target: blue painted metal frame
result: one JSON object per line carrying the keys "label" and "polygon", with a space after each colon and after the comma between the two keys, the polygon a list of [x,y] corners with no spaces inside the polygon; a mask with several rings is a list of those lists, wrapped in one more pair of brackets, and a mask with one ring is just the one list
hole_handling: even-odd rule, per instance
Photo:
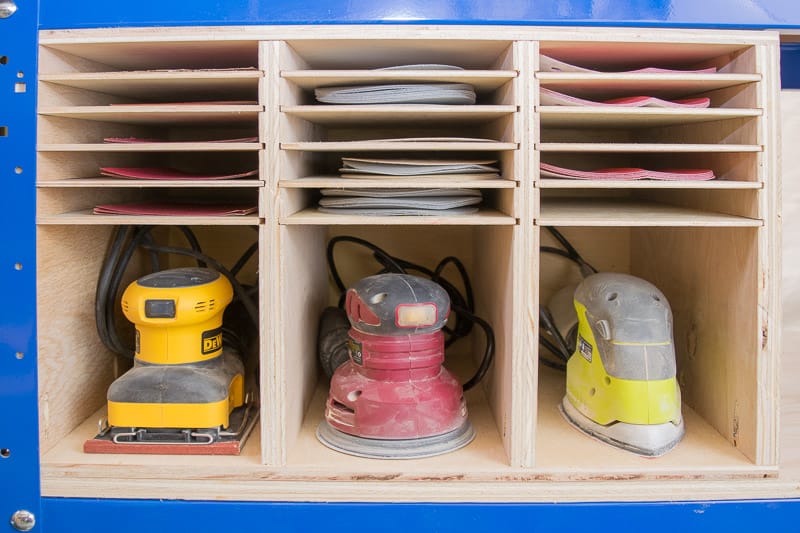
{"label": "blue painted metal frame", "polygon": [[3,185],[2,206],[0,210],[0,227],[5,235],[0,246],[0,292],[7,304],[0,306],[0,530],[4,530],[12,513],[22,508],[39,515],[40,509],[36,358],[35,303],[35,172],[36,78],[37,66],[36,43],[37,7],[36,1],[21,1],[14,15],[7,19],[0,19],[0,181]]}
{"label": "blue painted metal frame", "polygon": [[[0,222],[6,236],[0,249],[0,292],[8,303],[0,308],[0,531],[13,531],[7,520],[16,509],[27,509],[39,517],[37,530],[53,532],[131,532],[184,531],[191,527],[299,531],[324,528],[329,533],[352,530],[371,523],[384,532],[416,530],[457,531],[493,530],[499,527],[522,531],[621,530],[646,528],[652,532],[702,529],[761,530],[789,530],[800,521],[800,500],[774,500],[739,502],[699,502],[574,504],[336,504],[212,502],[40,498],[39,480],[36,373],[35,288],[35,114],[36,29],[171,25],[400,23],[593,25],[765,28],[800,28],[800,2],[793,0],[543,0],[536,2],[500,2],[488,0],[332,0],[315,2],[306,0],[195,0],[191,3],[150,0],[131,2],[40,0],[40,18],[34,0],[17,0],[20,10],[13,16],[0,22],[0,179],[5,187]],[[783,86],[800,88],[800,45],[790,44],[782,47]],[[15,92],[18,83],[26,83],[26,92]]]}
{"label": "blue painted metal frame", "polygon": [[495,24],[666,26],[760,28],[769,27],[795,27],[800,20],[800,6],[796,0],[537,0],[519,1],[477,0],[393,0],[389,1],[363,0],[264,0],[194,0],[190,2],[154,0],[139,0],[135,2],[66,2],[62,0],[41,0],[41,27],[46,29],[141,25],[319,24],[380,23]]}
{"label": "blue painted metal frame", "polygon": [[231,530],[276,531],[283,533],[317,531],[328,533],[351,533],[355,531],[378,531],[382,533],[399,533],[435,531],[441,533],[462,533],[474,531],[577,532],[628,532],[667,533],[699,531],[791,531],[800,517],[800,502],[787,500],[668,503],[501,504],[412,504],[316,503],[164,502],[126,500],[64,499],[49,498],[43,503],[46,525],[57,524],[59,533],[110,533],[112,522],[114,533],[147,533],[203,530],[220,531]]}

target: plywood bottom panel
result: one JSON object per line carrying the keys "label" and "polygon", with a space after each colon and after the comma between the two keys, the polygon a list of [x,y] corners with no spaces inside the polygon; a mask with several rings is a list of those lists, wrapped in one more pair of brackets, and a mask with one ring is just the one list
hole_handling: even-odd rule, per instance
{"label": "plywood bottom panel", "polygon": [[[800,497],[798,482],[783,478],[769,479],[775,471],[753,467],[712,429],[688,409],[686,413],[689,434],[684,442],[667,457],[653,460],[639,459],[582,436],[546,405],[540,410],[538,439],[553,439],[537,455],[538,466],[534,469],[517,469],[507,466],[506,456],[492,417],[480,390],[468,393],[469,408],[478,436],[468,447],[448,455],[421,460],[385,461],[352,458],[327,449],[317,442],[313,432],[321,417],[325,386],[319,385],[298,439],[290,451],[288,466],[279,469],[260,464],[258,427],[251,435],[240,456],[207,456],[111,455],[83,454],[83,440],[93,435],[104,411],[100,410],[41,458],[42,496],[66,497],[264,501],[564,502],[573,501],[647,501]],[[544,395],[545,404],[555,402],[560,396],[557,380],[550,380],[553,385]]]}

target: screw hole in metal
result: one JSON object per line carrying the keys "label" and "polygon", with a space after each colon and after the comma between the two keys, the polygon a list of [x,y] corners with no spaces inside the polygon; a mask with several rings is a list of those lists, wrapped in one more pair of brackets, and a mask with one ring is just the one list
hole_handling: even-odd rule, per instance
{"label": "screw hole in metal", "polygon": [[19,166],[16,166],[14,170],[15,173],[18,174],[22,174],[23,170],[23,168]]}
{"label": "screw hole in metal", "polygon": [[22,270],[23,266],[21,263],[15,263],[14,266],[15,270],[19,271]]}
{"label": "screw hole in metal", "polygon": [[0,448],[0,457],[5,458],[11,457],[10,456],[11,452],[10,449],[6,448],[2,448],[1,450]]}
{"label": "screw hole in metal", "polygon": [[618,293],[614,292],[610,294],[609,294],[607,298],[608,301],[613,301],[617,299],[618,295]]}

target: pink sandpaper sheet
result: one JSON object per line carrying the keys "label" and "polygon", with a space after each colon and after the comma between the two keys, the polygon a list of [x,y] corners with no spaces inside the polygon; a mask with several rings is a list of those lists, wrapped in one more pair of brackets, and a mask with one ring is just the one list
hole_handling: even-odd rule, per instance
{"label": "pink sandpaper sheet", "polygon": [[256,206],[241,204],[217,204],[166,202],[139,202],[137,203],[109,204],[102,204],[94,207],[93,214],[168,216],[240,216],[252,214],[258,211]]}
{"label": "pink sandpaper sheet", "polygon": [[589,100],[568,95],[542,87],[540,87],[540,100],[542,105],[549,106],[559,106],[606,107],[649,107],[672,108],[707,108],[710,104],[710,99],[705,97],[673,100],[666,100],[650,96],[631,96],[600,101]]}
{"label": "pink sandpaper sheet", "polygon": [[153,180],[216,180],[233,179],[255,176],[259,173],[257,169],[233,174],[209,174],[189,173],[174,169],[158,167],[100,167],[101,175],[116,178]]}
{"label": "pink sandpaper sheet", "polygon": [[[545,72],[572,72],[595,73],[609,72],[618,73],[667,74],[710,74],[718,72],[716,67],[709,67],[697,69],[676,69],[656,67],[647,67],[631,70],[621,70],[613,69],[600,71],[574,65],[542,54],[540,57],[540,71]],[[573,54],[581,50],[572,49]],[[592,52],[588,48],[585,52]]]}
{"label": "pink sandpaper sheet", "polygon": [[541,176],[548,178],[558,178],[592,180],[630,180],[649,179],[669,181],[704,181],[714,179],[715,175],[713,171],[708,169],[677,169],[651,170],[639,168],[603,168],[589,171],[585,171],[557,166],[542,162],[540,166]]}

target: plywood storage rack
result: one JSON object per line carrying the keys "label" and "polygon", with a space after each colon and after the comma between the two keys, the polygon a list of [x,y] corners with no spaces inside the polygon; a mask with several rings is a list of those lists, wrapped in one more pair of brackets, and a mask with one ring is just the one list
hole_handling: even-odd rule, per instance
{"label": "plywood storage rack", "polygon": [[[520,501],[721,498],[765,495],[777,475],[779,271],[778,39],[768,32],[512,27],[381,26],[181,28],[45,31],[40,34],[37,200],[38,342],[42,492],[47,496],[259,500]],[[168,227],[181,224],[195,228],[213,256],[232,262],[251,239],[259,239],[258,260],[249,274],[260,286],[260,422],[240,457],[89,455],[80,450],[102,416],[107,386],[125,367],[103,348],[94,329],[93,302],[99,268],[116,224],[154,224],[168,240],[181,238]],[[483,385],[467,394],[477,439],[465,449],[435,458],[406,461],[361,460],[328,450],[316,441],[313,430],[322,417],[327,383],[315,363],[318,314],[333,300],[325,259],[325,242],[338,233],[366,237],[396,255],[430,265],[449,254],[463,258],[474,282],[478,313],[495,326],[497,357]],[[550,241],[544,226],[557,226],[597,269],[631,273],[656,283],[671,301],[687,432],[683,443],[661,459],[645,460],[591,440],[568,426],[556,410],[564,389],[564,375],[538,364],[538,305],[578,276],[573,267],[538,250]],[[414,182],[359,181],[360,186],[478,187],[486,200],[477,215],[444,217],[375,217],[322,214],[315,208],[320,188],[349,186],[336,172],[342,155],[446,155],[499,160],[501,180]],[[385,81],[447,81],[473,84],[479,96],[476,105],[326,105],[313,102],[314,87]],[[259,206],[257,214],[239,217],[134,217],[90,214],[97,203],[160,198],[195,200],[209,197],[248,201]],[[577,167],[713,168],[718,178],[707,182],[541,180],[540,161]],[[667,97],[709,96],[709,109],[552,107],[539,105],[540,86],[584,97],[608,98],[641,93]],[[171,165],[187,169],[260,169],[257,178],[225,181],[149,181],[97,178],[99,166]],[[477,334],[456,344],[446,364],[465,376],[474,368],[483,341]],[[540,54],[604,72],[538,72]],[[363,254],[343,267],[349,281],[374,271]],[[686,70],[716,66],[716,73],[619,73],[647,66]],[[402,64],[449,64],[464,70],[373,70]],[[166,138],[171,143],[107,144],[104,137]],[[383,139],[474,137],[485,141],[387,142]],[[248,137],[258,141],[213,144],[210,139]]]}

